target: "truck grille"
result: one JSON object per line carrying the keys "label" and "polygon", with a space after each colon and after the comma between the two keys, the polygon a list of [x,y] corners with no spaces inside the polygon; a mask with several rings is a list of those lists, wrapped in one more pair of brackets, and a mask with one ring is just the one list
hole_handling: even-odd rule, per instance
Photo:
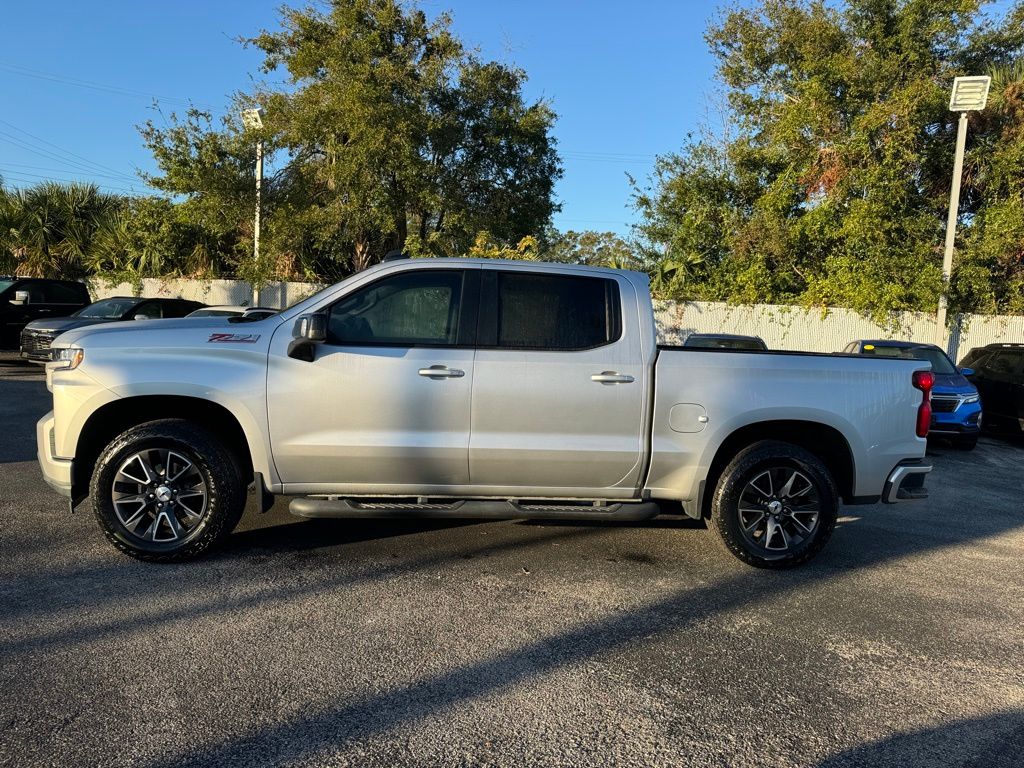
{"label": "truck grille", "polygon": [[952,397],[932,396],[932,411],[938,413],[948,413],[956,410],[960,403],[960,398]]}
{"label": "truck grille", "polygon": [[33,357],[44,357],[48,359],[50,355],[50,348],[55,335],[51,333],[29,329],[25,329],[21,335],[20,342],[21,350],[26,354]]}

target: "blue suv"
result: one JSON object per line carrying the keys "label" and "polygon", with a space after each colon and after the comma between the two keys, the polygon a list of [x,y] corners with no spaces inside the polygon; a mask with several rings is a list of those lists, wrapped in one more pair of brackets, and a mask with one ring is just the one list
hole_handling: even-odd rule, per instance
{"label": "blue suv", "polygon": [[975,372],[969,368],[957,368],[941,348],[935,345],[904,341],[876,340],[860,340],[852,342],[842,351],[846,353],[915,359],[929,362],[935,377],[935,384],[932,391],[932,421],[928,435],[950,439],[958,447],[969,451],[975,447],[981,430],[982,410],[978,389],[965,378]]}

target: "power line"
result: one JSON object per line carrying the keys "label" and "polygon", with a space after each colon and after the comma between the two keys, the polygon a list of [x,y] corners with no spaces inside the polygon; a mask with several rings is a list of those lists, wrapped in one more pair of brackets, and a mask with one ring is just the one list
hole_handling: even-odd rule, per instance
{"label": "power line", "polygon": [[216,109],[213,105],[203,103],[180,97],[162,96],[144,91],[70,77],[63,75],[31,69],[23,66],[6,62],[0,62],[0,68],[13,74],[91,90],[108,94],[139,98],[144,98],[162,101],[176,102],[184,106],[197,106]]}
{"label": "power line", "polygon": [[[66,174],[68,169],[44,167],[34,165],[18,163],[6,162],[0,161],[0,166],[16,168],[24,168],[30,170],[48,171],[51,172]],[[90,175],[95,177],[112,179],[120,181],[126,181],[129,179],[122,175],[115,175],[95,173],[90,172]],[[137,181],[135,178],[131,181]]]}
{"label": "power line", "polygon": [[[134,178],[126,174],[121,171],[91,160],[29,132],[5,120],[0,119],[0,123],[36,141],[53,148],[61,153],[77,159],[90,166],[129,178]],[[11,134],[4,134],[10,137]]]}
{"label": "power line", "polygon": [[[39,148],[6,132],[0,131],[0,140],[43,158],[56,161],[74,170],[97,175],[102,174],[102,167],[97,167],[65,157],[50,151]],[[116,177],[124,181],[134,182],[135,178],[125,174],[117,173]]]}
{"label": "power line", "polygon": [[139,195],[137,190],[115,185],[111,185],[93,182],[85,181],[79,178],[56,178],[52,176],[46,176],[35,174],[29,174],[21,172],[9,173],[0,170],[0,176],[5,182],[12,181],[24,185],[35,185],[39,184],[41,180],[46,180],[64,183],[89,183],[103,190],[116,192],[127,195]]}

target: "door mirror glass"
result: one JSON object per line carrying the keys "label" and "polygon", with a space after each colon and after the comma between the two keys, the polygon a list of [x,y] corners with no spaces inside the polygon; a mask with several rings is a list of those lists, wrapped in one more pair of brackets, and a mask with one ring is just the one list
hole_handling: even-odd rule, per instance
{"label": "door mirror glass", "polygon": [[29,295],[29,291],[22,291],[20,290],[15,292],[15,297],[9,302],[13,305],[28,305],[30,302]]}
{"label": "door mirror glass", "polygon": [[327,336],[327,319],[326,315],[320,314],[310,314],[300,316],[296,321],[293,331],[293,338],[300,339],[313,343],[318,343],[324,341]]}
{"label": "door mirror glass", "polygon": [[316,346],[324,341],[327,337],[328,320],[325,314],[308,314],[298,317],[293,327],[293,338],[288,347],[287,353],[289,357],[310,362],[314,360]]}

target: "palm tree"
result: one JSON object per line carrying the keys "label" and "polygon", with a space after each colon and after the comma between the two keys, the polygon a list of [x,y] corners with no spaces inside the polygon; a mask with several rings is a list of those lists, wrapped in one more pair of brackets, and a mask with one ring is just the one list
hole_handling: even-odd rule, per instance
{"label": "palm tree", "polygon": [[61,277],[66,279],[83,278],[87,274],[90,255],[96,244],[97,235],[123,207],[123,198],[102,192],[93,184],[45,182],[34,187],[3,192],[0,196],[0,244],[18,273],[33,276]]}

